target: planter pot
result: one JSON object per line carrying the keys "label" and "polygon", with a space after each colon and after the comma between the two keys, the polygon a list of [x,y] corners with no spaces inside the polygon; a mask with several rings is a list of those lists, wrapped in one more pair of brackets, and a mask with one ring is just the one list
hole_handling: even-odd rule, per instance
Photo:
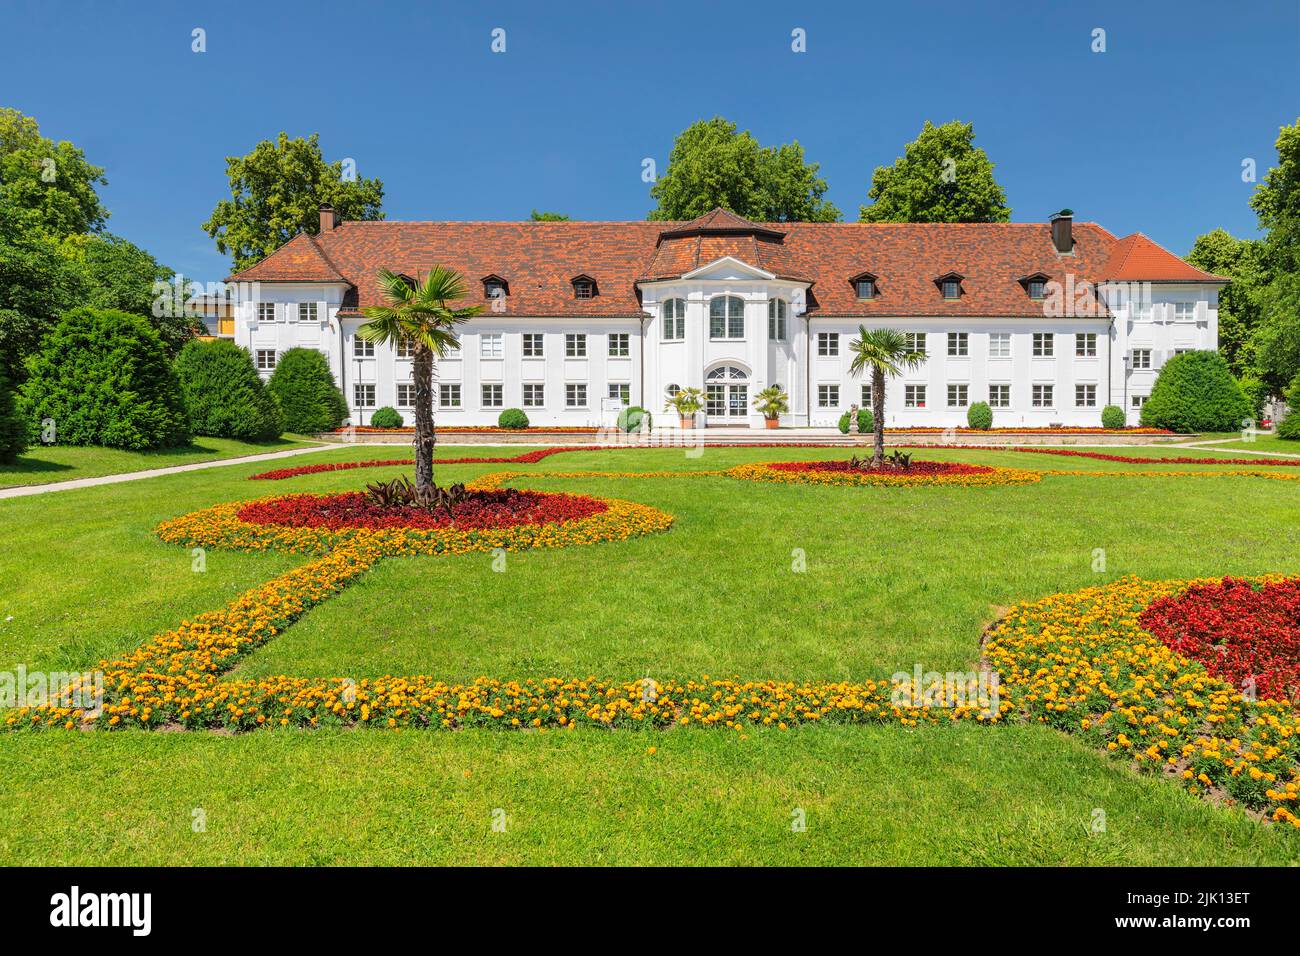
{"label": "planter pot", "polygon": [[695,427],[695,417],[683,415],[680,418],[680,426],[684,429],[691,429]]}
{"label": "planter pot", "polygon": [[771,429],[775,429],[779,427],[779,419],[775,418],[765,418],[765,424],[766,428]]}

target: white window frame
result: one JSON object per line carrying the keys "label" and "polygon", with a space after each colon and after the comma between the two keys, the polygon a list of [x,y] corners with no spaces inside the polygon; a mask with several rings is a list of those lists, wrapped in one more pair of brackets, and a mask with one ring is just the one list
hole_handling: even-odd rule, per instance
{"label": "white window frame", "polygon": [[481,383],[480,390],[481,408],[504,408],[504,388],[502,383]]}
{"label": "white window frame", "polygon": [[927,408],[927,386],[923,384],[904,384],[904,408]]}
{"label": "white window frame", "polygon": [[781,298],[774,298],[769,300],[768,307],[768,339],[774,341],[785,341],[787,332],[788,304],[786,300]]}
{"label": "white window frame", "polygon": [[1075,407],[1080,408],[1097,408],[1097,385],[1093,383],[1076,383],[1075,388]]}
{"label": "white window frame", "polygon": [[1055,408],[1054,400],[1055,398],[1054,388],[1054,384],[1042,383],[1036,383],[1031,385],[1031,408]]}
{"label": "white window frame", "polygon": [[928,355],[928,337],[926,332],[904,332],[905,341],[905,345],[909,351],[917,352],[923,355]]}
{"label": "white window frame", "polygon": [[866,409],[873,409],[873,403],[872,385],[864,382],[861,386],[861,396],[860,407]]}
{"label": "white window frame", "polygon": [[988,403],[991,408],[1011,408],[1011,385],[1008,383],[990,383],[989,388],[989,396]]}
{"label": "white window frame", "polygon": [[839,354],[839,342],[840,334],[836,332],[817,332],[817,353],[818,357],[837,357]]}
{"label": "white window frame", "polygon": [[[717,341],[736,341],[745,339],[745,300],[739,296],[728,294],[713,296],[709,301],[709,324],[710,339]],[[714,302],[723,302],[723,315],[714,316]],[[715,334],[715,319],[721,321],[722,335]],[[738,314],[733,314],[731,306],[733,302],[739,305]]]}
{"label": "white window frame", "polygon": [[969,406],[969,383],[948,383],[947,388],[947,407],[952,408],[965,408]]}
{"label": "white window frame", "polygon": [[364,383],[356,382],[354,385],[354,407],[360,409],[376,407],[376,385],[373,383]]}
{"label": "white window frame", "polygon": [[564,333],[565,341],[565,358],[576,359],[588,358],[587,345],[587,337],[586,333]]}
{"label": "white window frame", "polygon": [[460,383],[438,383],[438,409],[458,409],[462,407],[462,391]]}
{"label": "white window frame", "polygon": [[1131,354],[1131,366],[1132,370],[1151,370],[1153,367],[1153,348],[1134,348]]}
{"label": "white window frame", "polygon": [[298,303],[297,310],[297,320],[300,322],[318,322],[319,308],[317,301]]}
{"label": "white window frame", "polygon": [[522,357],[527,358],[545,358],[545,337],[544,333],[522,333]]}
{"label": "white window frame", "polygon": [[[277,356],[276,349],[257,349],[255,353],[255,360],[256,368],[260,371],[271,371],[276,367],[277,361]],[[269,365],[264,360],[264,356],[270,355]]]}
{"label": "white window frame", "polygon": [[1088,332],[1075,333],[1075,358],[1096,358],[1098,354],[1098,338],[1097,333]]}
{"label": "white window frame", "polygon": [[840,394],[840,386],[837,384],[820,384],[817,386],[818,392],[818,408],[827,409],[832,409],[839,408],[840,404],[839,398]]}
{"label": "white window frame", "polygon": [[1012,357],[1012,334],[1008,332],[993,332],[989,334],[988,358],[1008,359]]}
{"label": "white window frame", "polygon": [[415,348],[415,343],[409,339],[400,339],[395,346],[395,354],[397,359],[413,359]]}
{"label": "white window frame", "polygon": [[630,383],[616,383],[612,382],[607,384],[607,397],[611,399],[616,399],[626,406],[630,405]]}
{"label": "white window frame", "polygon": [[353,340],[353,359],[367,359],[375,357],[375,342],[362,338],[358,335],[354,335]]}
{"label": "white window frame", "polygon": [[565,407],[572,409],[584,409],[588,407],[588,388],[587,383],[565,383]]}
{"label": "white window frame", "polygon": [[950,332],[947,333],[947,353],[948,357],[969,357],[969,333],[965,332]]}
{"label": "white window frame", "polygon": [[1197,302],[1176,302],[1174,305],[1174,320],[1177,322],[1195,322],[1197,317]]}
{"label": "white window frame", "polygon": [[541,408],[545,407],[545,385],[541,383],[524,383],[522,387],[521,405],[525,408]]}
{"label": "white window frame", "polygon": [[1031,340],[1031,358],[1055,358],[1055,333],[1049,332],[1033,332]]}
{"label": "white window frame", "polygon": [[504,333],[497,333],[480,333],[479,337],[480,351],[480,358],[487,359],[504,359]]}
{"label": "white window frame", "polygon": [[665,301],[661,308],[661,316],[663,324],[663,341],[682,341],[685,337],[686,300],[676,297]]}
{"label": "white window frame", "polygon": [[270,322],[272,323],[276,321],[276,307],[275,303],[263,302],[258,302],[256,308],[256,320],[259,322]]}
{"label": "white window frame", "polygon": [[[396,407],[400,408],[413,409],[415,405],[415,388],[414,383],[404,382],[396,383]],[[403,397],[405,393],[406,401]]]}
{"label": "white window frame", "polygon": [[608,333],[608,356],[618,358],[630,357],[630,333],[624,332]]}

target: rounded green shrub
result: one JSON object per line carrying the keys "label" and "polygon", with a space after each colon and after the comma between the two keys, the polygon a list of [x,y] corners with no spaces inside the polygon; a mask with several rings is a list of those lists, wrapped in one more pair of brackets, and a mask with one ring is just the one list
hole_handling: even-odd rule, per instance
{"label": "rounded green shrub", "polygon": [[643,430],[650,431],[652,427],[652,415],[643,408],[636,406],[630,406],[621,410],[616,421],[617,427],[622,431],[628,433]]}
{"label": "rounded green shrub", "polygon": [[117,310],[79,307],[66,312],[42,342],[41,350],[28,361],[29,376],[20,393],[19,408],[31,435],[51,433],[54,443],[65,445],[92,445],[137,450],[176,446],[188,442],[190,432],[180,387],[159,335],[145,318]]}
{"label": "rounded green shrub", "polygon": [[248,441],[268,441],[279,437],[283,429],[283,420],[277,403],[256,371],[250,353],[230,340],[216,339],[206,342],[193,339],[182,348],[175,362],[175,369],[192,432],[197,435],[238,439]]}
{"label": "rounded green shrub", "polygon": [[1276,427],[1276,435],[1280,438],[1290,440],[1300,440],[1300,413],[1293,409],[1281,421]]}
{"label": "rounded green shrub", "polygon": [[1164,428],[1180,433],[1203,432],[1224,432],[1240,430],[1243,422],[1252,418],[1251,403],[1231,373],[1225,359],[1217,351],[1191,351],[1172,357],[1161,370],[1149,398],[1142,408],[1141,425],[1148,427]]}
{"label": "rounded green shrub", "polygon": [[0,372],[0,463],[12,465],[27,446],[27,426],[18,412],[14,393],[4,375]]}
{"label": "rounded green shrub", "polygon": [[526,414],[522,409],[516,408],[509,408],[502,411],[498,418],[498,427],[504,429],[527,429],[530,424],[529,420]]}
{"label": "rounded green shrub", "polygon": [[1238,379],[1238,383],[1251,405],[1254,418],[1259,419],[1263,418],[1265,405],[1271,396],[1271,389],[1262,379],[1249,375],[1245,375]]}
{"label": "rounded green shrub", "polygon": [[1108,405],[1103,408],[1101,415],[1101,423],[1103,428],[1111,430],[1117,430],[1125,428],[1127,423],[1126,415],[1124,411],[1121,407],[1114,405]]}
{"label": "rounded green shrub", "polygon": [[371,415],[370,426],[377,428],[392,429],[401,428],[404,424],[404,420],[401,414],[389,406],[384,406],[375,410]]}
{"label": "rounded green shrub", "polygon": [[866,434],[874,431],[874,416],[870,408],[859,408],[857,415],[857,432],[860,434]]}
{"label": "rounded green shrub", "polygon": [[849,412],[845,411],[840,417],[838,421],[838,429],[843,434],[848,434],[850,430],[851,419]]}
{"label": "rounded green shrub", "polygon": [[990,430],[993,423],[993,413],[991,408],[986,402],[978,401],[969,406],[967,416],[968,427],[979,430]]}
{"label": "rounded green shrub", "polygon": [[268,383],[268,388],[279,403],[285,430],[294,433],[309,434],[334,430],[349,418],[347,402],[338,387],[324,355],[316,349],[296,346],[281,354]]}

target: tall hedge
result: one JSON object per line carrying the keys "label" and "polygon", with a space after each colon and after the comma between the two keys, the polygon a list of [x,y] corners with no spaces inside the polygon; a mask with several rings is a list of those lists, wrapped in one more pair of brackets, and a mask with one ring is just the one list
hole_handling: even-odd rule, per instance
{"label": "tall hedge", "polygon": [[180,388],[159,335],[145,318],[117,310],[81,308],[69,309],[45,337],[40,351],[28,361],[28,379],[22,387],[19,408],[33,436],[41,432],[44,419],[53,420],[54,443],[65,445],[95,445],[135,450],[175,446],[187,442],[190,434]]}
{"label": "tall hedge", "polygon": [[255,369],[250,353],[230,340],[217,339],[205,342],[194,340],[184,346],[177,357],[175,368],[192,431],[197,435],[239,439],[247,441],[268,441],[279,437],[283,429],[283,420],[277,403]]}
{"label": "tall hedge", "polygon": [[0,464],[13,464],[26,447],[27,441],[27,427],[18,412],[15,395],[6,378],[0,372]]}
{"label": "tall hedge", "polygon": [[1227,432],[1241,429],[1243,421],[1253,417],[1252,405],[1231,373],[1224,357],[1216,351],[1191,351],[1173,357],[1162,368],[1151,393],[1141,412],[1141,425],[1149,427],[1166,428],[1176,432]]}
{"label": "tall hedge", "polygon": [[297,347],[284,352],[279,358],[267,386],[279,403],[286,431],[298,433],[313,433],[334,430],[348,418],[349,410],[346,400],[336,384],[324,355],[316,349]]}

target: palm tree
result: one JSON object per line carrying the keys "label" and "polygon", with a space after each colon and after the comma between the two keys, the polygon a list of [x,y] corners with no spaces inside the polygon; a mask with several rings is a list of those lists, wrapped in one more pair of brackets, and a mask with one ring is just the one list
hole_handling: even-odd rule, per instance
{"label": "palm tree", "polygon": [[871,463],[873,467],[881,466],[884,456],[884,418],[886,377],[894,377],[905,371],[920,367],[926,360],[925,352],[911,349],[905,335],[897,330],[884,328],[869,331],[860,325],[858,338],[851,341],[849,347],[853,356],[849,373],[857,375],[869,370],[872,376],[872,403],[874,434],[874,445]]}
{"label": "palm tree", "polygon": [[417,494],[423,497],[433,491],[433,454],[436,442],[432,410],[432,388],[435,362],[458,346],[455,326],[484,311],[482,305],[454,309],[448,304],[466,297],[467,288],[463,278],[454,270],[435,265],[420,284],[384,268],[377,275],[387,305],[363,308],[362,313],[369,321],[358,329],[358,335],[367,341],[406,345],[412,348],[415,413],[415,483]]}

